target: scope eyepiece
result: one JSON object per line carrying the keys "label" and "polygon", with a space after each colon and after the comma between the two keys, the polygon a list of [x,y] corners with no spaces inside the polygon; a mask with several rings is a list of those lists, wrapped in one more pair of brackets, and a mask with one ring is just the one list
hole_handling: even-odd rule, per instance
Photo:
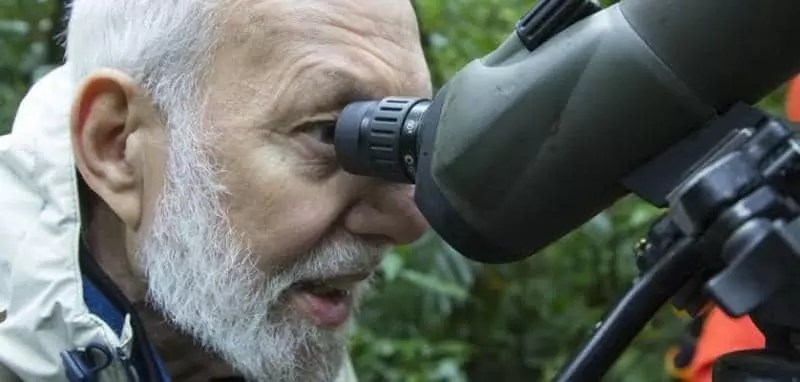
{"label": "scope eyepiece", "polygon": [[413,97],[388,97],[377,101],[363,101],[351,103],[344,108],[335,126],[334,143],[337,157],[343,168],[350,173],[378,178],[399,183],[415,183],[417,157],[418,153],[418,140],[422,118],[430,103],[429,99]]}

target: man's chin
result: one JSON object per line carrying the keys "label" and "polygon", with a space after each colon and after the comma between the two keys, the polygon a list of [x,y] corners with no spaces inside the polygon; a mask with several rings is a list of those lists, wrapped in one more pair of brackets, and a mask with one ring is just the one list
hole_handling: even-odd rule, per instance
{"label": "man's chin", "polygon": [[[310,314],[303,310],[304,296],[290,290],[284,296],[279,304],[272,306],[273,320],[265,325],[270,328],[265,331],[253,331],[250,336],[240,332],[229,338],[221,349],[223,357],[250,380],[257,381],[332,381],[346,356],[347,342],[346,331],[342,330],[351,316],[352,298],[345,317],[340,324],[320,323],[314,312]],[[248,344],[246,352],[240,344]]]}

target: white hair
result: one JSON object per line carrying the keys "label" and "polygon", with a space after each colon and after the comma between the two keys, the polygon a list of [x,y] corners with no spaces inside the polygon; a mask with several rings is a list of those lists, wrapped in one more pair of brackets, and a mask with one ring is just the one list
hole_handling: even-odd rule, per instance
{"label": "white hair", "polygon": [[66,37],[66,65],[70,68],[75,83],[80,83],[90,73],[101,68],[113,68],[127,73],[150,93],[158,107],[168,112],[180,104],[182,110],[189,103],[201,96],[199,87],[205,71],[211,64],[210,60],[217,38],[215,30],[216,18],[214,13],[219,7],[219,1],[201,0],[74,0],[70,6],[70,16]]}
{"label": "white hair", "polygon": [[372,269],[380,259],[383,248],[368,245],[353,238],[329,239],[285,269],[266,272],[255,267],[257,262],[241,236],[232,229],[223,201],[226,191],[218,179],[218,171],[209,154],[209,146],[216,137],[213,126],[206,126],[202,112],[203,76],[207,72],[215,45],[215,6],[204,0],[74,0],[67,38],[67,63],[77,84],[97,68],[112,68],[125,72],[146,89],[166,119],[169,148],[164,189],[156,207],[153,227],[139,239],[140,265],[148,278],[148,300],[174,324],[192,335],[202,346],[216,352],[251,379],[273,381],[332,380],[344,356],[346,340],[343,332],[323,331],[301,319],[283,303],[284,292],[301,280],[316,279],[332,274],[346,274]]}
{"label": "white hair", "polygon": [[66,66],[75,85],[79,85],[88,75],[97,70],[107,68],[124,72],[145,89],[167,122],[167,138],[170,143],[170,163],[180,160],[190,161],[197,171],[205,172],[205,184],[197,185],[200,192],[207,194],[208,207],[219,213],[219,192],[222,188],[211,175],[214,171],[210,159],[198,151],[206,150],[214,132],[211,128],[202,129],[204,80],[212,64],[212,59],[218,38],[215,12],[220,8],[221,0],[73,0],[69,7],[70,13],[65,42]]}
{"label": "white hair", "polygon": [[[190,187],[204,197],[204,210],[213,214],[222,214],[221,195],[224,189],[217,181],[211,159],[206,153],[215,133],[211,126],[203,128],[203,82],[212,64],[213,53],[218,38],[215,12],[220,8],[221,0],[74,0],[70,5],[70,16],[66,36],[66,65],[75,84],[79,84],[94,71],[105,68],[123,71],[144,88],[166,120],[169,147],[167,173],[181,178],[182,187]],[[186,184],[188,174],[194,174],[191,184]]]}

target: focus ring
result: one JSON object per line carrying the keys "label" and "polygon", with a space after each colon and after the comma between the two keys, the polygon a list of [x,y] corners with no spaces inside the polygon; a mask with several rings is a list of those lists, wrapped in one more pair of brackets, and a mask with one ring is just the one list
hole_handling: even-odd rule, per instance
{"label": "focus ring", "polygon": [[414,105],[426,99],[413,97],[389,97],[381,100],[368,118],[364,120],[361,126],[361,139],[368,153],[368,160],[372,174],[386,180],[403,183],[412,183],[413,179],[407,173],[401,151],[401,134],[406,118]]}

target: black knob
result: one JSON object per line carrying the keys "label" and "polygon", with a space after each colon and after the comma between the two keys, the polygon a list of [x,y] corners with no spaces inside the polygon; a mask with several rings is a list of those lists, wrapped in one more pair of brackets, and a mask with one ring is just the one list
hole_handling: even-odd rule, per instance
{"label": "black knob", "polygon": [[532,51],[552,37],[576,22],[602,9],[599,5],[590,0],[541,0],[522,17],[516,27],[517,35],[529,51]]}
{"label": "black knob", "polygon": [[800,221],[796,219],[787,226],[773,223],[766,219],[754,219],[741,226],[723,246],[722,257],[728,259],[728,265],[707,283],[708,290],[725,313],[733,317],[738,317],[752,312],[796,279],[796,275],[800,274],[800,263],[797,256],[796,239],[792,238]]}
{"label": "black knob", "polygon": [[687,181],[679,186],[674,193],[669,196],[671,207],[670,213],[673,217],[675,223],[688,237],[703,231],[715,220],[720,212],[758,187],[762,182],[762,178],[756,166],[749,157],[740,152],[734,152],[721,158],[692,175]]}
{"label": "black knob", "polygon": [[419,121],[430,101],[424,98],[410,97],[388,97],[378,101],[353,102],[344,108],[336,124],[334,142],[337,156],[343,168],[351,173],[379,178],[394,182],[405,183],[413,183],[415,174],[417,131],[419,127]]}

